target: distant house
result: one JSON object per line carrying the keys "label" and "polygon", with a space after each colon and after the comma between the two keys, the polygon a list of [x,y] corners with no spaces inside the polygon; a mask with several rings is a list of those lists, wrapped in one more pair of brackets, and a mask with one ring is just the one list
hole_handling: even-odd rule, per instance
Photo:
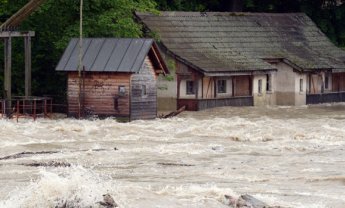
{"label": "distant house", "polygon": [[87,38],[83,40],[83,67],[81,88],[79,88],[78,61],[78,56],[79,48],[78,39],[72,39],[65,51],[56,69],[58,71],[63,71],[67,73],[68,79],[67,94],[68,106],[68,114],[74,116],[78,114],[79,110],[79,94],[81,94],[81,105],[85,111],[92,114],[102,116],[106,116],[125,117],[131,120],[140,119],[154,119],[157,115],[157,98],[156,79],[159,74],[167,74],[168,71],[156,45],[152,39],[127,39],[105,38]]}
{"label": "distant house", "polygon": [[332,44],[329,40],[305,14],[298,13],[280,14],[253,13],[189,12],[162,12],[158,15],[143,13],[136,13],[138,20],[145,24],[146,28],[159,39],[167,60],[173,60],[175,67],[175,85],[167,85],[170,89],[162,88],[166,92],[158,92],[166,97],[161,99],[174,99],[178,108],[186,104],[188,110],[198,110],[220,106],[283,105],[302,105],[314,103],[345,101],[345,52]]}

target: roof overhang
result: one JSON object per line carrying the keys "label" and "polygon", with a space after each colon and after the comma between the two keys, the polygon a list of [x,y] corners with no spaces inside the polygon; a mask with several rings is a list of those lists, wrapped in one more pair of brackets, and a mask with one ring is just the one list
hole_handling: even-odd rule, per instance
{"label": "roof overhang", "polygon": [[156,58],[157,64],[162,71],[161,72],[157,71],[155,72],[159,74],[162,73],[165,75],[170,74],[170,72],[164,60],[161,55],[161,53],[159,49],[159,48],[155,42],[156,41],[153,41],[152,48],[151,47],[155,60]]}
{"label": "roof overhang", "polygon": [[203,74],[206,76],[212,77],[227,76],[233,76],[250,75],[263,75],[267,74],[272,71],[277,71],[277,69],[273,68],[271,69],[258,69],[250,71],[240,71],[222,72],[204,72]]}

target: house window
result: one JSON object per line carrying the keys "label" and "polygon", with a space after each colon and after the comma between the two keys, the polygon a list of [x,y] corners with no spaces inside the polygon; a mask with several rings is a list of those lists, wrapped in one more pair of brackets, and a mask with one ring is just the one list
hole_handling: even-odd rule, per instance
{"label": "house window", "polygon": [[146,85],[142,85],[141,88],[141,95],[142,97],[147,96],[147,90]]}
{"label": "house window", "polygon": [[329,75],[327,72],[325,75],[325,89],[329,89]]}
{"label": "house window", "polygon": [[187,95],[191,95],[195,94],[194,83],[194,81],[188,80],[186,82],[186,93]]}
{"label": "house window", "polygon": [[267,74],[266,77],[266,82],[267,80],[266,85],[266,91],[271,91],[272,89],[272,81],[271,74]]}
{"label": "house window", "polygon": [[303,83],[303,79],[300,79],[300,92],[303,92],[303,87],[304,89]]}
{"label": "house window", "polygon": [[262,94],[262,79],[259,79],[258,82],[258,93],[261,94]]}
{"label": "house window", "polygon": [[217,80],[217,93],[226,93],[226,80]]}

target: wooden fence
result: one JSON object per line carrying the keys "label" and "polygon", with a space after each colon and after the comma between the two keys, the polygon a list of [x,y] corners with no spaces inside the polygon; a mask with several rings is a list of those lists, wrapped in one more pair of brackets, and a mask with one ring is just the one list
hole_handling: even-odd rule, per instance
{"label": "wooden fence", "polygon": [[50,114],[51,116],[53,110],[53,106],[52,99],[47,97],[35,97],[29,96],[31,97],[13,97],[11,100],[5,99],[0,100],[0,111],[1,117],[6,118],[16,118],[17,120],[22,117],[26,117],[33,118],[34,120],[38,117],[50,117]]}
{"label": "wooden fence", "polygon": [[182,107],[182,106],[186,106],[186,110],[193,111],[203,110],[205,109],[217,107],[230,106],[253,106],[254,102],[252,96],[242,96],[240,97],[225,98],[209,99],[178,99],[177,103],[177,107],[178,109]]}
{"label": "wooden fence", "polygon": [[341,102],[345,102],[345,92],[329,92],[331,93],[313,94],[307,94],[306,99],[306,104],[317,104],[324,103]]}

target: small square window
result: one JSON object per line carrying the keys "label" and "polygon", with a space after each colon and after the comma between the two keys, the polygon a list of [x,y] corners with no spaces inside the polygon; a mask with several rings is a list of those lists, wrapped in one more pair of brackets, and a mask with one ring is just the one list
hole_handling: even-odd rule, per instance
{"label": "small square window", "polygon": [[226,80],[217,80],[217,93],[226,93]]}
{"label": "small square window", "polygon": [[262,79],[259,79],[258,82],[258,93],[261,94],[262,94]]}
{"label": "small square window", "polygon": [[119,86],[118,87],[118,95],[121,96],[121,97],[126,95],[126,90],[125,86],[121,85]]}
{"label": "small square window", "polygon": [[194,81],[188,80],[186,82],[186,93],[187,95],[191,95],[195,94],[194,83]]}
{"label": "small square window", "polygon": [[300,79],[300,92],[303,92],[303,87],[304,89],[303,83],[303,79]]}

